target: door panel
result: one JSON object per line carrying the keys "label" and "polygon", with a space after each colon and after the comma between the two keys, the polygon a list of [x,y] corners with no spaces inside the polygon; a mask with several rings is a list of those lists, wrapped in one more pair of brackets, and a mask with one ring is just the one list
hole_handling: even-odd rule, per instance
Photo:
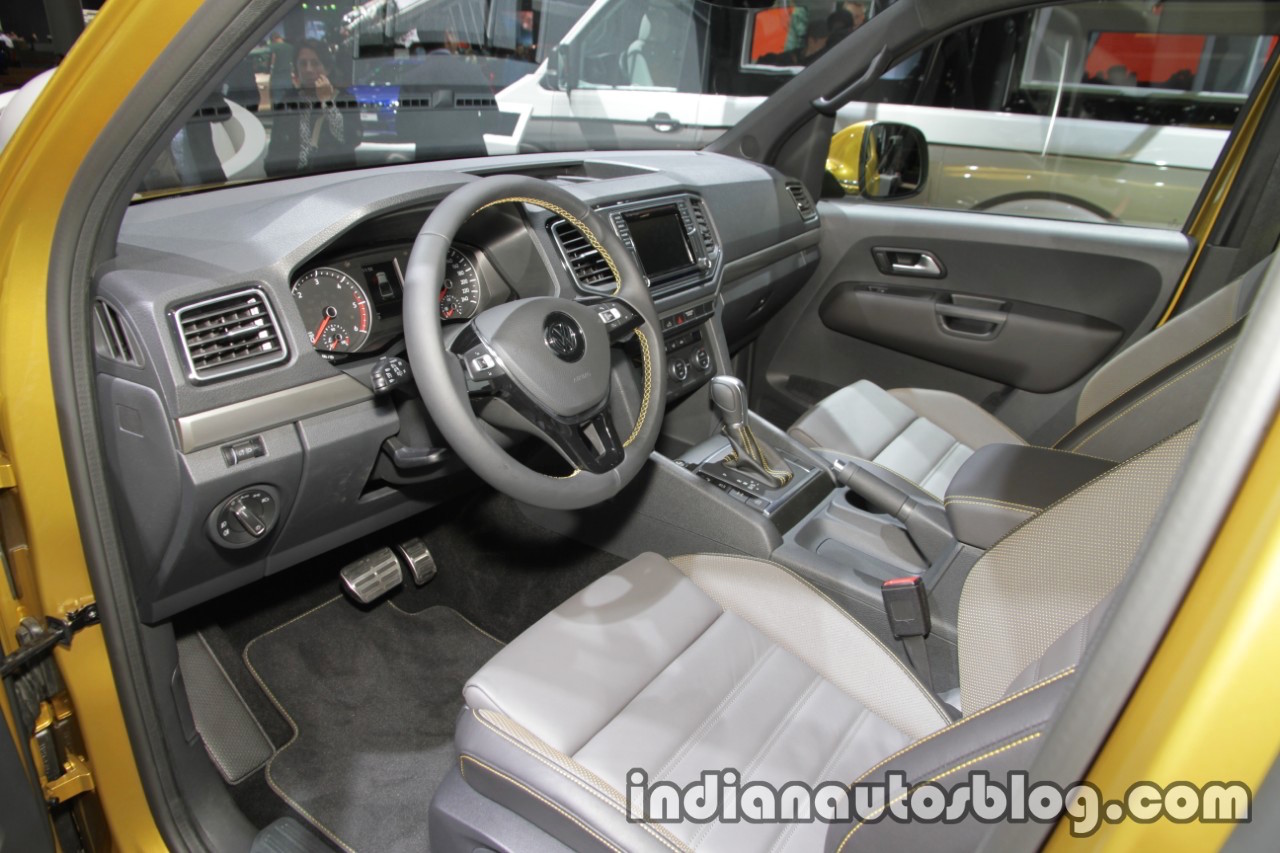
{"label": "door panel", "polygon": [[1036,410],[1021,418],[1023,434],[1049,418],[1090,371],[1132,337],[1153,328],[1190,254],[1190,243],[1183,234],[1171,231],[909,207],[842,200],[822,202],[822,260],[814,277],[762,340],[757,355],[759,404],[778,421],[794,417],[826,393],[864,377],[885,387],[918,386],[953,391],[980,403],[991,395]]}

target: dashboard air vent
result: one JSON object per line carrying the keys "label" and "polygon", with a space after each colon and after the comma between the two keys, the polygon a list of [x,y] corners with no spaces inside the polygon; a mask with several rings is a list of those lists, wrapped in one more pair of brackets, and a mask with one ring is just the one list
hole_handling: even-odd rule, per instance
{"label": "dashboard air vent", "polygon": [[811,221],[818,218],[818,214],[811,198],[805,187],[800,182],[787,182],[786,188],[792,197],[796,207],[804,221]]}
{"label": "dashboard air vent", "polygon": [[712,256],[717,249],[713,230],[710,222],[709,215],[701,199],[696,199],[691,203],[692,215],[707,257]]}
{"label": "dashboard air vent", "polygon": [[226,294],[181,307],[173,312],[188,364],[190,378],[199,381],[208,381],[258,369],[280,362],[288,356],[278,325],[264,291],[254,288]]}
{"label": "dashboard air vent", "polygon": [[578,229],[566,220],[558,219],[551,225],[551,231],[574,278],[580,286],[593,289],[614,284],[615,279],[605,259]]}
{"label": "dashboard air vent", "polygon": [[99,298],[94,305],[94,340],[96,352],[103,357],[134,366],[141,366],[140,351],[133,339],[131,332],[116,308]]}

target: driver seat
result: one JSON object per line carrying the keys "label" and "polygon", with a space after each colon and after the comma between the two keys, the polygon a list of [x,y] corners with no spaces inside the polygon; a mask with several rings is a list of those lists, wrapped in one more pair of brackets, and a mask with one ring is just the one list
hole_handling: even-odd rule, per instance
{"label": "driver seat", "polygon": [[[962,587],[958,621],[961,718],[943,705],[894,654],[817,588],[777,564],[739,556],[703,554],[669,559],[644,553],[579,592],[504,648],[467,683],[456,736],[460,764],[432,801],[431,842],[435,850],[510,849],[567,846],[576,850],[808,850],[889,849],[973,850],[989,827],[970,818],[958,824],[888,820],[820,822],[656,822],[628,819],[628,784],[665,780],[683,788],[707,772],[734,769],[746,783],[884,782],[892,771],[905,773],[908,786],[935,779],[949,787],[981,769],[1003,785],[1011,772],[1028,768],[1091,636],[1171,488],[1195,433],[1194,424],[1095,479],[1007,536],[976,563]],[[527,831],[511,836],[512,812]]]}

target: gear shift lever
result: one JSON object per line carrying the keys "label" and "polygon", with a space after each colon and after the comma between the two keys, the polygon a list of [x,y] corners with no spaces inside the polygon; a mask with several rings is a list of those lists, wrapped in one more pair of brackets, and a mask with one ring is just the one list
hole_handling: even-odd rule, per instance
{"label": "gear shift lever", "polygon": [[733,450],[722,461],[727,466],[751,472],[763,478],[767,484],[776,488],[787,484],[795,476],[785,461],[781,459],[773,449],[759,442],[749,426],[746,391],[743,382],[732,375],[717,375],[710,380],[710,396],[722,423],[722,431],[729,440]]}

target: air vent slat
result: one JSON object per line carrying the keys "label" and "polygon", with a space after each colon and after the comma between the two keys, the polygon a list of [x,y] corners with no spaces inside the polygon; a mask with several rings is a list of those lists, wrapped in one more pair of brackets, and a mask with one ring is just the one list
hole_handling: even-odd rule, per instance
{"label": "air vent slat", "polygon": [[708,213],[701,199],[698,199],[691,205],[695,224],[707,255],[711,255],[716,249],[715,239]]}
{"label": "air vent slat", "polygon": [[287,350],[269,302],[261,290],[251,289],[222,296],[179,308],[173,313],[190,370],[191,378],[198,381],[207,381],[263,368],[281,361],[287,357]]}
{"label": "air vent slat", "polygon": [[590,288],[598,288],[615,283],[615,279],[604,257],[579,230],[566,220],[555,220],[551,227],[552,234],[558,245],[572,275],[579,286]]}
{"label": "air vent slat", "polygon": [[95,348],[99,355],[123,363],[135,366],[141,366],[140,352],[133,341],[131,333],[115,307],[102,300],[96,300],[94,308],[94,318]]}
{"label": "air vent slat", "polygon": [[818,219],[818,213],[806,188],[800,182],[787,182],[786,187],[791,196],[796,207],[802,218],[807,221],[812,221]]}

